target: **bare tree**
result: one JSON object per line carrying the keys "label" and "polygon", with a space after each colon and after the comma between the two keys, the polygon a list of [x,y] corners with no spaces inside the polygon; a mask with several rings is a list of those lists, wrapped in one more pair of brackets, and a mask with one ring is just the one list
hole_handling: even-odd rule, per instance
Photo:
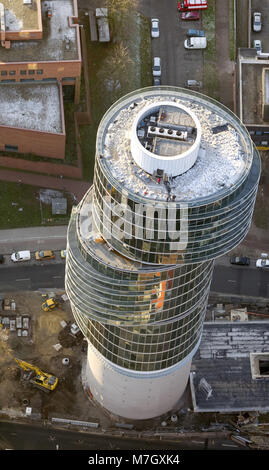
{"label": "bare tree", "polygon": [[109,14],[112,16],[116,14],[124,14],[129,12],[137,8],[138,2],[137,0],[105,0],[105,5],[109,10]]}
{"label": "bare tree", "polygon": [[138,0],[105,0],[105,5],[108,9],[108,16],[110,21],[110,25],[112,30],[113,41],[116,41],[118,36],[119,30],[120,32],[121,38],[128,36],[128,25],[129,23],[128,18],[132,12],[134,13],[136,9],[138,4]]}
{"label": "bare tree", "polygon": [[100,81],[104,83],[110,91],[115,99],[118,95],[120,96],[122,94],[121,89],[125,89],[129,81],[132,74],[132,70],[134,63],[130,56],[128,48],[121,43],[116,43],[113,47],[110,54],[106,58],[103,63],[103,67],[99,74]]}

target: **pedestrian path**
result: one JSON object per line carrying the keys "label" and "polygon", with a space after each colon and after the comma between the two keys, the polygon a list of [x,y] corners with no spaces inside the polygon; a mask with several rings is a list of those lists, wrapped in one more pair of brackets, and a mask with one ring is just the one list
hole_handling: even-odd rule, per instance
{"label": "pedestrian path", "polygon": [[230,18],[230,10],[231,4],[230,0],[223,0],[221,1],[216,1],[215,25],[216,37],[216,62],[219,78],[219,85],[220,101],[234,112],[234,76],[235,62],[230,59],[230,30],[229,26]]}
{"label": "pedestrian path", "polygon": [[78,180],[74,180],[63,178],[59,178],[51,176],[44,175],[11,170],[1,169],[0,167],[0,180],[4,181],[15,182],[25,184],[52,189],[56,189],[69,192],[75,195],[78,201],[80,201],[85,193],[89,188],[91,186],[91,182],[84,181]]}

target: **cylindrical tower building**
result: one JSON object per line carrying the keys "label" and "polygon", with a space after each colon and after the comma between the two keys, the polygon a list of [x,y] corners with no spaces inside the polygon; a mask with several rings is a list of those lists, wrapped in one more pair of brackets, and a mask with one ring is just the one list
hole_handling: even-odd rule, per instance
{"label": "cylindrical tower building", "polygon": [[212,275],[214,259],[228,252],[242,241],[250,227],[260,173],[260,159],[246,129],[232,112],[217,102],[201,94],[174,87],[162,86],[138,90],[122,98],[111,107],[101,121],[97,135],[94,183],[78,206],[73,210],[68,231],[66,274],[66,288],[75,318],[88,343],[87,381],[92,394],[99,403],[114,414],[131,419],[145,419],[155,417],[173,409],[186,388],[192,359],[199,345]]}

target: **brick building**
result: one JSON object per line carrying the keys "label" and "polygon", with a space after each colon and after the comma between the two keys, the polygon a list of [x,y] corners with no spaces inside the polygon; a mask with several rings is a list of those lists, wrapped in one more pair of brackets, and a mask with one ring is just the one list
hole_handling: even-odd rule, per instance
{"label": "brick building", "polygon": [[[64,158],[65,150],[65,133],[63,103],[63,87],[70,85],[74,88],[74,98],[77,103],[79,99],[81,67],[82,60],[81,55],[77,0],[11,0],[3,0],[0,4],[0,95],[5,104],[5,109],[9,111],[8,102],[13,103],[12,98],[17,100],[15,113],[20,116],[19,120],[13,119],[8,112],[0,122],[0,151],[12,151],[22,153],[29,153],[56,158]],[[50,96],[49,89],[54,90],[51,96],[55,96],[54,112],[59,118],[58,130],[43,127],[44,114],[41,108],[45,106],[46,97]],[[29,119],[30,115],[40,120],[40,127],[29,127],[30,122],[34,123],[34,119]],[[32,113],[27,105],[28,120],[23,112],[28,98],[33,107]]]}

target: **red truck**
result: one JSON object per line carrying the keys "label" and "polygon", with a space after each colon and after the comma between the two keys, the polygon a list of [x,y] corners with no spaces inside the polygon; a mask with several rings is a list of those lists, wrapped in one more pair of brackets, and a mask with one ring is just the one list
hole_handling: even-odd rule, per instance
{"label": "red truck", "polygon": [[178,3],[178,9],[180,12],[184,12],[192,10],[207,9],[208,7],[207,0],[184,0],[179,2]]}

